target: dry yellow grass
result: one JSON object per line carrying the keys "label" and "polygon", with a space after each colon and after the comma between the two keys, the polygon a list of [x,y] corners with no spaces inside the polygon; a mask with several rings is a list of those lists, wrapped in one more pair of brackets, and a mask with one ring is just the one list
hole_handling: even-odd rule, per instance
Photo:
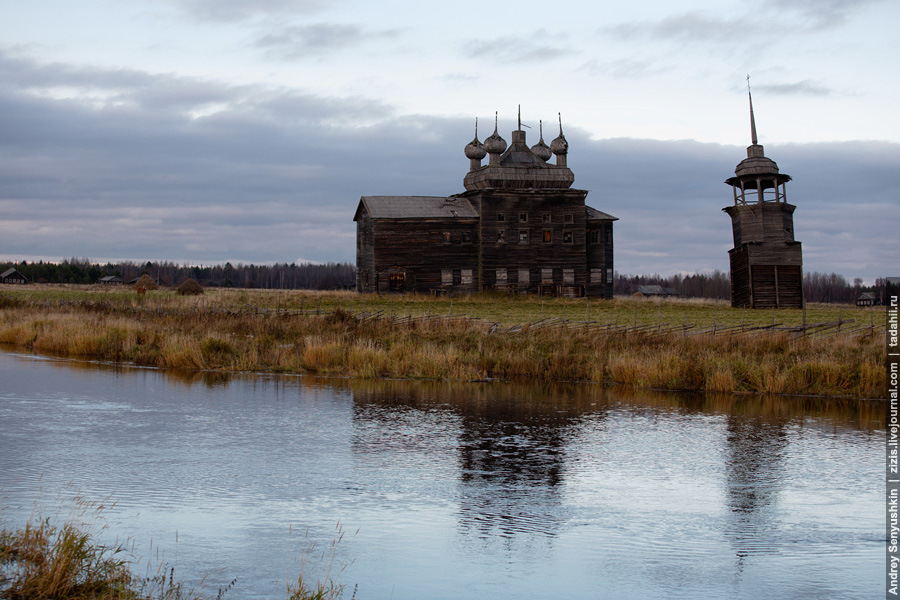
{"label": "dry yellow grass", "polygon": [[[51,354],[122,361],[167,368],[199,370],[302,372],[370,378],[406,378],[447,380],[576,381],[612,382],[636,388],[845,396],[870,399],[884,394],[883,339],[861,328],[846,334],[846,328],[878,323],[872,310],[818,305],[803,311],[748,311],[713,302],[666,302],[626,299],[607,301],[485,295],[454,299],[413,296],[373,296],[342,292],[317,293],[211,289],[202,298],[179,296],[174,291],[156,290],[140,296],[129,290],[37,286],[0,291],[0,342]],[[753,330],[764,325],[797,326],[806,323],[843,321],[844,333],[827,337],[799,337],[791,333]],[[702,329],[708,333],[687,335]]]}

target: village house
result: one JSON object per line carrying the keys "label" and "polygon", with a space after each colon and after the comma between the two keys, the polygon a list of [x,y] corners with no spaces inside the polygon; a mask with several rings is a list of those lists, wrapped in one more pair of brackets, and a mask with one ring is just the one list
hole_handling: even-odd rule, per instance
{"label": "village house", "polygon": [[881,304],[879,296],[874,293],[870,292],[865,292],[856,297],[856,305],[860,307],[880,306]]}
{"label": "village house", "polygon": [[0,274],[0,284],[26,284],[28,279],[15,268],[10,268]]}
{"label": "village house", "polygon": [[[357,224],[357,290],[361,292],[414,292],[438,294],[470,293],[484,290],[551,295],[612,297],[613,288],[613,216],[586,205],[587,191],[572,188],[574,175],[567,165],[568,143],[561,130],[549,146],[544,142],[541,129],[539,142],[529,148],[520,118],[509,147],[496,129],[482,144],[477,136],[463,149],[471,164],[463,182],[466,191],[447,197],[421,196],[362,196],[353,219]],[[548,161],[555,155],[555,164]]]}

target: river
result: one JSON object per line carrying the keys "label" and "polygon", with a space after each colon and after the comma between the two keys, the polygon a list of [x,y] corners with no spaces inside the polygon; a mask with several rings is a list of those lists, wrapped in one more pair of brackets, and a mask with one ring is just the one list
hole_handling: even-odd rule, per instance
{"label": "river", "polygon": [[878,402],[634,392],[592,385],[529,386],[494,383],[455,384],[256,375],[183,374],[0,352],[0,515],[7,526],[20,526],[31,516],[85,519],[102,539],[127,543],[138,573],[164,568],[211,596],[236,578],[225,598],[286,598],[285,587],[302,570],[319,577],[333,553],[332,577],[346,586],[343,598],[398,600],[564,598],[570,599],[873,598],[884,592],[884,404]]}

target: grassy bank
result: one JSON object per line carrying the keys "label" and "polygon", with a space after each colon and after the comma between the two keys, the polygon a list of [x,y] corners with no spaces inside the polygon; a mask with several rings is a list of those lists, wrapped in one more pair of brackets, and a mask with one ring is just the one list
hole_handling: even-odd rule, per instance
{"label": "grassy bank", "polygon": [[[155,576],[141,577],[132,571],[136,564],[123,545],[107,546],[98,541],[96,536],[82,525],[67,521],[57,526],[47,519],[28,522],[18,529],[0,527],[0,600],[203,600],[207,598],[223,599],[235,584],[235,580],[212,596],[192,589],[175,579],[174,569],[162,569]],[[287,600],[335,600],[342,596],[343,587],[330,578],[330,566],[326,564],[328,568],[323,579],[312,581],[302,571],[295,583],[287,584]],[[336,540],[322,555],[326,561],[333,560]]]}
{"label": "grassy bank", "polygon": [[870,398],[883,396],[884,383],[882,313],[844,306],[813,305],[804,310],[750,311],[714,302],[619,299],[609,301],[482,294],[463,298],[442,298],[253,290],[209,290],[201,297],[183,297],[164,289],[141,295],[124,288],[42,286],[8,287],[0,291],[0,342],[47,354],[129,362],[165,368],[317,373],[369,378],[405,378],[450,380],[571,381],[613,382],[637,388],[825,395]]}

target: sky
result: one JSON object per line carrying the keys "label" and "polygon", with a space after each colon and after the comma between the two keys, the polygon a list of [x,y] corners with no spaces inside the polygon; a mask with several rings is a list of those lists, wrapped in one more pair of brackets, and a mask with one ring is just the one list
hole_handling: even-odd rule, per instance
{"label": "sky", "polygon": [[615,225],[615,269],[624,274],[727,272],[732,226],[722,208],[734,202],[726,184],[750,142],[747,75],[750,79],[759,143],[791,178],[787,191],[806,271],[833,272],[872,284],[877,277],[900,276],[900,140],[899,3],[894,0],[744,0],[519,2],[370,0],[10,0],[0,3],[0,260],[167,261],[190,264],[355,261],[355,209],[362,195],[448,195],[461,192],[469,163],[462,151],[477,130],[481,141],[493,131],[496,112],[500,134],[509,142],[519,106],[530,144],[557,137],[561,117],[576,188],[589,190],[587,204],[620,218]]}

